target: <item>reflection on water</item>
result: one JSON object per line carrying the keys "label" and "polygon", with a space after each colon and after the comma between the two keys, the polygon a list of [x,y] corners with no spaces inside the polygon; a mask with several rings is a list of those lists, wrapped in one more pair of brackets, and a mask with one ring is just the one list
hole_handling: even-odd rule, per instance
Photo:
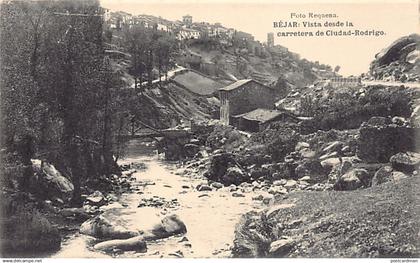
{"label": "reflection on water", "polygon": [[[136,190],[131,193],[123,194],[118,201],[125,207],[111,209],[106,212],[106,216],[119,221],[129,228],[135,230],[148,229],[166,215],[176,213],[187,227],[187,232],[184,236],[179,236],[147,243],[148,249],[146,253],[139,253],[129,252],[119,255],[119,257],[169,257],[173,255],[177,256],[181,254],[186,257],[227,257],[229,253],[228,249],[233,240],[235,224],[238,222],[240,215],[252,209],[258,209],[260,205],[251,199],[251,194],[244,197],[232,197],[230,192],[224,188],[217,191],[205,192],[208,196],[198,197],[204,193],[195,190],[195,186],[202,182],[198,179],[174,174],[175,166],[158,159],[151,144],[134,140],[129,143],[126,157],[119,164],[143,163],[148,167],[133,174],[137,180],[133,185]],[[101,253],[92,251],[87,248],[87,236],[77,235],[64,243],[60,251],[54,257],[67,257],[71,256],[82,257],[88,257],[107,256]],[[152,207],[148,206],[138,207],[140,200],[154,197],[171,203],[171,206],[164,206]]]}

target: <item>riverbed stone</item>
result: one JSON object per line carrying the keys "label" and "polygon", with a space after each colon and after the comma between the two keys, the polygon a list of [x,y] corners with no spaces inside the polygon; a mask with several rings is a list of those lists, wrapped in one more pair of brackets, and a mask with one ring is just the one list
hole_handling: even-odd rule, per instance
{"label": "riverbed stone", "polygon": [[363,169],[353,169],[348,172],[339,178],[335,184],[334,185],[334,190],[343,191],[351,190],[355,190],[362,187],[362,186],[366,186],[364,182],[366,181],[369,176],[369,174],[367,170]]}
{"label": "riverbed stone", "polygon": [[287,180],[285,179],[279,179],[281,180],[277,180],[273,181],[273,185],[276,186],[281,186],[286,184],[287,182]]}
{"label": "riverbed stone", "polygon": [[287,255],[293,247],[295,243],[295,242],[293,239],[289,238],[283,238],[285,239],[280,239],[275,241],[270,244],[269,253],[270,256],[275,257],[283,257],[287,256]]}
{"label": "riverbed stone", "polygon": [[271,194],[275,195],[278,194],[287,194],[288,192],[286,188],[282,186],[273,186],[275,185],[271,186],[268,190],[268,193]]}
{"label": "riverbed stone", "polygon": [[283,186],[287,189],[291,189],[297,187],[297,181],[293,180],[287,180],[286,184]]}
{"label": "riverbed stone", "polygon": [[139,233],[135,231],[131,231],[122,225],[117,222],[108,219],[102,215],[100,215],[86,221],[81,225],[80,229],[80,233],[98,238],[109,238],[114,239],[136,237]]}
{"label": "riverbed stone", "polygon": [[197,187],[198,192],[199,191],[212,191],[212,189],[209,185],[203,184],[199,185]]}
{"label": "riverbed stone", "polygon": [[66,217],[71,217],[82,221],[82,222],[90,218],[91,217],[87,211],[83,208],[63,208],[60,212],[60,214]]}
{"label": "riverbed stone", "polygon": [[87,197],[86,198],[86,202],[88,202],[90,204],[98,206],[104,205],[106,202],[104,195],[99,191],[96,191]]}
{"label": "riverbed stone", "polygon": [[398,153],[390,157],[390,161],[392,165],[393,168],[398,171],[410,173],[419,168],[420,166],[420,153],[410,152],[406,152],[402,153]]}
{"label": "riverbed stone", "polygon": [[94,246],[94,249],[104,251],[114,251],[115,249],[119,249],[123,251],[127,251],[146,252],[147,250],[147,245],[142,236],[137,236],[127,239],[118,239],[110,240],[102,242],[99,243]]}
{"label": "riverbed stone", "polygon": [[180,219],[178,215],[174,214],[167,216],[162,219],[161,222],[153,226],[153,228],[144,235],[146,241],[147,240],[153,240],[165,238],[175,235],[180,234],[184,234],[188,231],[187,230],[185,223]]}
{"label": "riverbed stone", "polygon": [[393,169],[392,167],[387,165],[382,167],[375,173],[373,178],[372,181],[372,186],[376,186],[392,180],[392,175]]}
{"label": "riverbed stone", "polygon": [[222,188],[225,186],[221,183],[217,182],[213,182],[211,185],[213,188],[218,189]]}
{"label": "riverbed stone", "polygon": [[233,194],[232,192],[232,197],[245,197],[245,195],[241,193],[235,192]]}

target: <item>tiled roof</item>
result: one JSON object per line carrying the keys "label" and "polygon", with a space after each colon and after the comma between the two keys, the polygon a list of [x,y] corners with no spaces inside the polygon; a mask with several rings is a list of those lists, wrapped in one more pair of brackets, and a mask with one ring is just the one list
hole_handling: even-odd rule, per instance
{"label": "tiled roof", "polygon": [[247,120],[256,121],[263,123],[273,119],[281,115],[283,112],[275,110],[272,110],[259,108],[254,110],[243,114],[237,115],[234,117],[239,117],[243,118]]}
{"label": "tiled roof", "polygon": [[296,118],[292,113],[285,111],[274,110],[259,108],[252,111],[242,114],[234,116],[235,117],[239,117],[243,118],[247,120],[255,121],[263,123],[272,120],[277,117],[283,114],[286,114],[293,118]]}
{"label": "tiled roof", "polygon": [[254,80],[250,79],[241,79],[243,80],[239,80],[227,86],[220,89],[221,90],[223,90],[228,91],[233,90],[240,87],[241,86],[250,82]]}

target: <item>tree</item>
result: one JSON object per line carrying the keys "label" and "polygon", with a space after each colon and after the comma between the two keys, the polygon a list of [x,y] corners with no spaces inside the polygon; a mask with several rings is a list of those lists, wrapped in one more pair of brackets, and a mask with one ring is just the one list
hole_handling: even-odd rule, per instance
{"label": "tree", "polygon": [[[21,148],[18,153],[25,164],[30,164],[30,158],[39,158],[53,163],[65,174],[71,178],[75,188],[73,199],[73,204],[80,204],[81,186],[87,178],[109,173],[113,167],[112,153],[114,149],[114,134],[118,129],[114,128],[119,110],[120,103],[118,94],[114,89],[120,85],[117,77],[110,65],[104,66],[103,27],[99,2],[95,0],[75,1],[36,1],[32,2],[10,1],[1,3],[0,45],[1,59],[0,67],[2,74],[1,83],[2,141],[2,145],[9,153]],[[92,155],[99,156],[100,162],[95,162]]]}

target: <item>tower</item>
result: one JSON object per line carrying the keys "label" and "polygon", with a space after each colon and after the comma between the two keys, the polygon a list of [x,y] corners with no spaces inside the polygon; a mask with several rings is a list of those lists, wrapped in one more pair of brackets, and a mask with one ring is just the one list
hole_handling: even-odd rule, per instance
{"label": "tower", "polygon": [[275,33],[271,32],[267,34],[267,46],[269,47],[273,47],[274,45],[274,34]]}
{"label": "tower", "polygon": [[186,15],[182,17],[183,19],[183,23],[188,27],[192,25],[192,16],[188,15]]}

